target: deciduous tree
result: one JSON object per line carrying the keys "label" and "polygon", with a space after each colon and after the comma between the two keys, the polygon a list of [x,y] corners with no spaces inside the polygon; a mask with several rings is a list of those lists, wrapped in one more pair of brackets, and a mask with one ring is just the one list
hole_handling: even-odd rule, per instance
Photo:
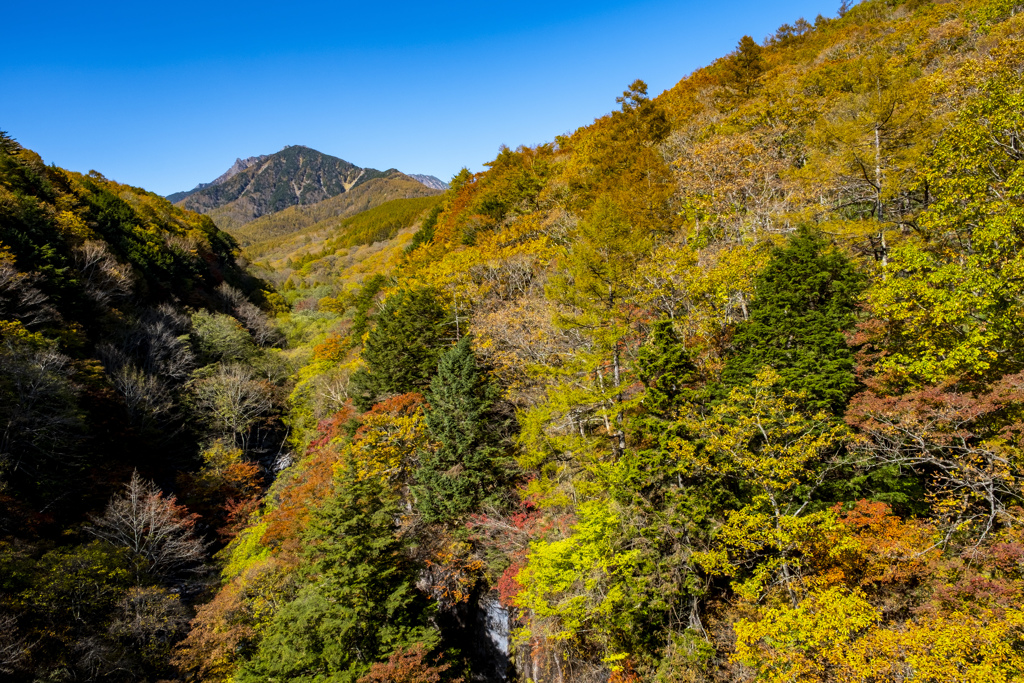
{"label": "deciduous tree", "polygon": [[255,378],[247,366],[238,364],[225,365],[220,363],[212,374],[203,372],[191,384],[192,399],[199,418],[211,425],[218,434],[231,439],[245,451],[248,447],[251,428],[262,417],[269,413],[273,407],[271,389],[267,382]]}
{"label": "deciduous tree", "polygon": [[142,478],[136,470],[121,493],[112,498],[103,514],[93,518],[89,533],[118,547],[127,548],[140,563],[139,571],[161,578],[169,578],[185,570],[196,567],[206,556],[206,545],[195,533],[196,517],[177,504],[174,496],[165,496],[155,484]]}

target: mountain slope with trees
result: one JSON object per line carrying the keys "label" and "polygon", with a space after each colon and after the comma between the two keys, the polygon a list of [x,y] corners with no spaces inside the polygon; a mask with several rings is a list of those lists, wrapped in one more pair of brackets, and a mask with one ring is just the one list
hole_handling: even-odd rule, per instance
{"label": "mountain slope with trees", "polygon": [[[433,207],[384,208],[364,226],[391,236],[390,212],[414,223],[383,242],[344,247],[345,231],[304,247],[308,263],[292,261],[280,290],[261,295],[273,325],[244,324],[259,299],[222,289],[220,309],[194,308],[189,335],[195,362],[183,403],[207,433],[179,489],[124,475],[94,503],[74,542],[7,541],[3,620],[17,626],[0,646],[12,679],[59,661],[80,679],[176,677],[180,681],[525,681],[563,683],[1010,681],[1024,678],[1024,442],[1022,199],[1024,113],[1024,8],[1012,0],[866,0],[831,17],[786,24],[762,43],[744,36],[734,51],[654,98],[637,79],[616,100],[616,111],[550,144],[501,150],[483,173],[460,172]],[[204,593],[175,604],[165,597],[175,573],[144,545],[128,546],[106,531],[128,510],[156,510],[188,559],[206,519],[221,519],[225,533]],[[240,384],[253,399],[226,411],[218,389]],[[119,675],[92,663],[155,653]],[[282,427],[288,436],[273,465],[261,450]],[[41,255],[36,277],[59,277]],[[288,361],[287,376],[268,360],[277,354]],[[10,195],[27,202],[12,175]]]}
{"label": "mountain slope with trees", "polygon": [[[1013,1],[867,0],[832,17],[784,25],[763,43],[744,37],[733,52],[654,99],[639,80],[618,97],[619,110],[546,146],[503,150],[484,173],[458,175],[389,271],[363,281],[295,278],[283,295],[301,306],[312,354],[292,394],[291,417],[300,457],[293,478],[253,521],[253,541],[271,558],[251,565],[280,578],[315,542],[290,545],[274,527],[307,528],[296,501],[343,500],[356,481],[377,480],[402,500],[395,538],[416,539],[403,553],[420,564],[418,588],[433,604],[436,633],[379,656],[378,671],[412,667],[408,675],[494,680],[498,670],[536,681],[710,681],[1013,680],[1023,675],[1020,558],[1020,372],[1024,370],[1014,326],[1021,313],[1016,182],[1024,24]],[[252,548],[232,548],[223,594],[246,594]],[[481,613],[507,614],[512,650],[493,650]],[[223,611],[196,621],[193,632],[213,639],[241,632]],[[246,654],[228,654],[222,670],[248,670]],[[476,425],[485,409],[493,421],[480,439]],[[326,463],[348,474],[341,480],[322,476]],[[482,375],[499,388],[493,399],[479,387]],[[245,637],[254,648],[263,638],[255,624]],[[188,666],[205,666],[193,646]]]}
{"label": "mountain slope with trees", "polygon": [[275,246],[275,242],[317,236],[318,232],[332,230],[357,215],[398,199],[412,199],[435,196],[439,193],[400,173],[394,172],[382,178],[370,180],[343,194],[306,206],[295,206],[263,216],[245,225],[230,229],[232,233],[248,252],[259,255],[267,248],[263,245]]}
{"label": "mountain slope with trees", "polygon": [[246,224],[261,216],[283,210],[291,206],[308,205],[348,192],[360,184],[386,176],[391,172],[359,167],[341,159],[324,154],[304,146],[289,146],[250,165],[222,181],[191,193],[179,202],[187,210],[209,214],[220,227],[229,230]]}
{"label": "mountain slope with trees", "polygon": [[289,366],[270,316],[279,296],[238,264],[238,245],[206,216],[182,210],[156,194],[108,180],[96,172],[84,175],[49,166],[6,134],[0,133],[0,589],[0,676],[12,680],[155,680],[175,674],[170,663],[172,646],[186,634],[193,606],[209,584],[210,556],[240,528],[271,473],[286,431],[280,420]]}

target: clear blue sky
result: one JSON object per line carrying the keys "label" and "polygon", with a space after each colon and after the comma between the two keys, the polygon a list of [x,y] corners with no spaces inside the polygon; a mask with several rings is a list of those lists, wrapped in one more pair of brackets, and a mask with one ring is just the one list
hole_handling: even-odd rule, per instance
{"label": "clear blue sky", "polygon": [[20,0],[6,4],[0,48],[0,127],[50,162],[77,171],[98,170],[110,178],[166,194],[215,178],[238,157],[275,152],[287,144],[303,144],[363,166],[432,174],[447,180],[464,165],[477,171],[502,145],[538,144],[591,122],[615,107],[614,99],[634,78],[643,78],[657,95],[697,68],[732,50],[745,33],[760,39],[800,17],[834,16],[840,0],[674,0],[514,0],[330,3],[297,0],[290,2],[47,2]]}

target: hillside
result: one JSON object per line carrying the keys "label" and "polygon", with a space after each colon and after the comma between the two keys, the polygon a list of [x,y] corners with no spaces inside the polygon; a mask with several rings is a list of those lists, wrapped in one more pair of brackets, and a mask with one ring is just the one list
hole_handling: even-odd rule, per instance
{"label": "hillside", "polygon": [[[0,335],[0,418],[6,420],[0,553],[0,678],[251,683],[316,680],[343,683],[877,683],[893,681],[1006,683],[1024,679],[1024,4],[1013,0],[865,0],[832,16],[784,24],[763,42],[742,36],[734,50],[654,98],[641,79],[608,96],[610,114],[548,144],[501,150],[481,174],[462,170],[439,194],[394,171],[312,205],[296,205],[235,227],[245,252],[211,221],[141,190],[49,167],[5,136],[0,138]],[[117,530],[141,498],[179,541],[170,562]],[[188,349],[181,365],[150,349]],[[60,462],[56,478],[22,463]],[[100,241],[111,259],[84,258]],[[132,296],[117,294],[130,271]]]}
{"label": "hillside", "polygon": [[[289,418],[299,458],[227,557],[221,590],[177,652],[180,665],[204,680],[258,681],[321,669],[342,680],[521,680],[569,682],[1016,680],[1024,675],[1021,417],[1024,357],[1018,323],[1024,313],[1019,138],[1024,127],[1024,17],[1006,0],[866,0],[835,17],[789,23],[763,43],[744,37],[732,52],[653,99],[641,80],[629,85],[613,113],[546,146],[503,150],[482,174],[461,173],[414,233],[375,247],[382,258],[346,262],[355,249],[320,255],[321,232],[295,254],[283,294],[294,307],[282,321],[292,343],[310,350],[292,393]],[[376,554],[357,551],[368,544],[388,549],[388,573]],[[287,583],[270,598],[256,587]]]}
{"label": "hillside", "polygon": [[[367,254],[380,250],[391,251],[395,246],[395,238],[406,232],[411,239],[410,229],[419,229],[423,223],[434,219],[441,200],[439,195],[425,197],[393,200],[341,220],[323,221],[285,236],[256,243],[246,248],[245,255],[262,274],[278,286],[315,288],[326,284],[335,289],[346,289],[355,270],[353,264],[364,260]],[[384,274],[390,270],[376,270]],[[407,240],[398,240],[404,245]]]}
{"label": "hillside", "polygon": [[346,218],[396,199],[423,197],[437,195],[438,191],[429,188],[418,181],[393,170],[383,177],[371,179],[342,194],[311,205],[290,207],[274,213],[268,214],[241,226],[233,227],[230,231],[244,248],[251,250],[257,243],[308,230],[325,229],[336,225]]}
{"label": "hillside", "polygon": [[360,168],[344,160],[324,154],[303,146],[289,146],[234,174],[224,181],[190,193],[180,204],[188,210],[209,214],[222,229],[231,230],[262,216],[296,205],[310,205],[347,192],[365,182],[387,176],[388,172]]}
{"label": "hillside", "polygon": [[0,678],[13,681],[43,679],[157,680],[173,674],[169,649],[186,631],[192,607],[206,584],[211,553],[222,547],[264,486],[287,433],[280,418],[289,366],[268,313],[280,298],[238,264],[238,245],[207,216],[185,210],[148,191],[108,180],[96,172],[84,175],[45,165],[38,155],[0,132],[0,638]]}

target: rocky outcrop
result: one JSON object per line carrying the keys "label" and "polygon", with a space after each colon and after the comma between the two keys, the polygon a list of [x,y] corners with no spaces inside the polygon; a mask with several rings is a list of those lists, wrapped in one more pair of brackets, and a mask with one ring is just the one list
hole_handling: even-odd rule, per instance
{"label": "rocky outcrop", "polygon": [[420,174],[406,174],[410,177],[416,180],[429,188],[443,191],[448,189],[449,185],[435,176]]}
{"label": "rocky outcrop", "polygon": [[201,189],[211,186],[219,185],[229,180],[239,173],[269,158],[269,155],[260,155],[242,159],[238,158],[232,166],[223,174],[210,183],[204,184],[200,184],[196,189]]}
{"label": "rocky outcrop", "polygon": [[222,184],[241,172],[269,158],[269,155],[260,155],[246,158],[246,159],[237,158],[234,164],[223,174],[209,183],[199,183],[193,190],[179,192],[166,196],[172,203],[176,203],[180,202],[189,196],[197,192],[206,188]]}

